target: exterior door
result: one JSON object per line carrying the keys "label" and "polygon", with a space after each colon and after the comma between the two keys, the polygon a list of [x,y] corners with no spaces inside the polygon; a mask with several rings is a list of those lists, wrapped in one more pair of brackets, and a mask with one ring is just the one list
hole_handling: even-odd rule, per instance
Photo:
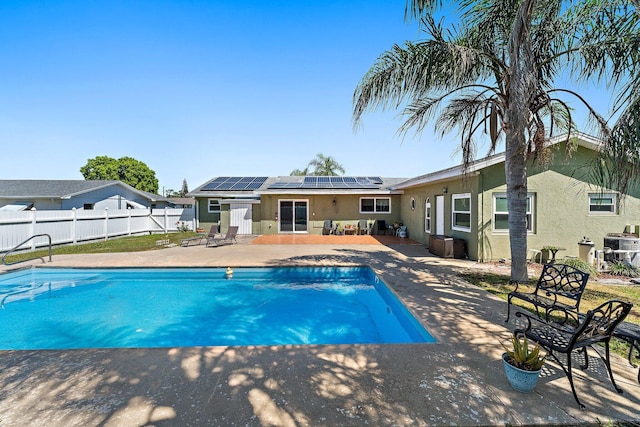
{"label": "exterior door", "polygon": [[238,234],[252,234],[252,204],[246,203],[230,203],[230,226],[239,226]]}
{"label": "exterior door", "polygon": [[442,195],[438,195],[436,198],[436,235],[444,235],[445,229],[445,210],[444,205],[445,197]]}
{"label": "exterior door", "polygon": [[308,201],[304,200],[279,200],[279,232],[306,233],[308,230]]}

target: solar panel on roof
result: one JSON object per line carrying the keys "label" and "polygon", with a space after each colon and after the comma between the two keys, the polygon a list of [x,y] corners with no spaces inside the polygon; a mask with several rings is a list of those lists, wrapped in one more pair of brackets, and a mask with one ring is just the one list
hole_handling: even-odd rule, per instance
{"label": "solar panel on roof", "polygon": [[278,182],[270,185],[269,188],[274,189],[287,189],[291,188],[310,189],[379,189],[382,182],[381,178],[371,177],[362,177],[322,176],[307,176],[300,182]]}
{"label": "solar panel on roof", "polygon": [[223,191],[228,190],[243,190],[259,188],[267,179],[267,177],[218,177],[202,188],[202,190],[210,191],[215,190],[219,190]]}

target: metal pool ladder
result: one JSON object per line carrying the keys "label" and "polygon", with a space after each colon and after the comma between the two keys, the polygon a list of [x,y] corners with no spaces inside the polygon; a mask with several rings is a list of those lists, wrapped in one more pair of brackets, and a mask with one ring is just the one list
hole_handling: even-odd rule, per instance
{"label": "metal pool ladder", "polygon": [[16,264],[18,263],[30,261],[36,259],[41,259],[44,264],[46,262],[44,257],[35,257],[9,263],[5,262],[5,257],[11,253],[16,251],[20,247],[31,240],[38,237],[46,236],[49,241],[48,248],[49,258],[49,262],[52,262],[52,240],[50,234],[38,234],[32,236],[16,246],[8,251],[3,255],[1,260],[2,264],[7,266]]}

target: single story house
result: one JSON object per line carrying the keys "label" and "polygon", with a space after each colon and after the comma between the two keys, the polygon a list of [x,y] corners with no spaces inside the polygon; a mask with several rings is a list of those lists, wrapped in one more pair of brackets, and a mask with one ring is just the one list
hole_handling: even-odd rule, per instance
{"label": "single story house", "polygon": [[73,209],[96,210],[108,208],[113,209],[134,209],[163,208],[169,206],[169,201],[159,195],[138,190],[118,180],[0,180],[0,211],[43,210],[69,210]]}
{"label": "single story house", "polygon": [[[401,223],[406,226],[410,238],[429,246],[434,236],[449,236],[464,242],[466,254],[470,259],[486,261],[510,257],[504,154],[497,154],[473,162],[465,171],[459,166],[408,179],[368,177],[221,177],[212,179],[188,194],[196,198],[196,216],[202,227],[219,222],[223,231],[230,225],[238,225],[241,234],[322,233],[324,220],[355,225],[362,218],[374,223],[384,219],[386,224]],[[614,191],[597,187],[590,178],[589,165],[595,158],[600,145],[598,140],[580,133],[571,142],[574,152],[567,156],[565,137],[558,137],[549,142],[552,154],[548,163],[543,166],[530,164],[528,168],[528,247],[534,249],[552,245],[562,249],[558,256],[578,256],[578,242],[587,236],[601,249],[605,235],[634,229],[640,222],[640,188],[635,188],[623,199]]]}
{"label": "single story house", "polygon": [[390,188],[406,179],[400,178],[360,177],[348,177],[285,176],[281,177],[217,177],[196,188],[187,195],[196,198],[196,216],[200,227],[207,228],[216,223],[220,223],[222,232],[230,225],[239,226],[239,234],[264,234],[297,233],[322,234],[325,220],[332,220],[335,227],[342,228],[348,225],[357,226],[360,219],[366,219],[372,224],[377,220],[385,220],[388,224],[400,221],[401,190],[394,190]]}

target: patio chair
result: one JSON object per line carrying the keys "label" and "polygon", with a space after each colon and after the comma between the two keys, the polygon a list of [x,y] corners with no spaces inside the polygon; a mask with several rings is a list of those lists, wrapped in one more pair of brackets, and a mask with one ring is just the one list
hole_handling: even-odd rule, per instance
{"label": "patio chair", "polygon": [[215,224],[210,227],[208,234],[200,233],[196,236],[182,240],[180,245],[184,247],[188,246],[193,242],[199,242],[196,244],[201,244],[205,241],[208,241],[208,239],[213,238],[218,234],[219,230],[219,224]]}
{"label": "patio chair", "polygon": [[230,226],[227,231],[227,232],[224,236],[216,237],[211,238],[207,240],[207,246],[218,246],[221,244],[230,244],[237,243],[236,236],[238,232],[239,226]]}
{"label": "patio chair", "polygon": [[369,225],[368,220],[364,219],[360,219],[359,221],[358,230],[358,234],[362,234],[366,235],[371,234],[371,228]]}
{"label": "patio chair", "polygon": [[387,230],[386,221],[384,220],[377,220],[377,234],[382,234],[386,235]]}
{"label": "patio chair", "polygon": [[[519,328],[514,331],[515,335],[524,335],[541,345],[563,370],[569,380],[574,398],[581,409],[586,408],[578,399],[573,381],[572,366],[572,360],[571,356],[574,351],[582,352],[584,360],[583,370],[588,370],[588,362],[587,347],[591,347],[598,354],[605,364],[612,384],[616,391],[621,394],[623,390],[616,385],[610,365],[609,344],[615,329],[624,319],[632,308],[631,303],[614,300],[610,300],[580,316],[578,325],[574,327],[567,324],[559,324],[538,317],[532,314],[517,312],[515,316],[526,318],[526,324],[524,328]],[[605,357],[596,350],[593,346],[599,343],[604,345]],[[566,365],[562,363],[556,355],[555,352],[566,354]]]}
{"label": "patio chair", "polygon": [[326,235],[335,234],[333,227],[333,221],[331,220],[325,220],[324,223],[322,231],[322,235]]}

